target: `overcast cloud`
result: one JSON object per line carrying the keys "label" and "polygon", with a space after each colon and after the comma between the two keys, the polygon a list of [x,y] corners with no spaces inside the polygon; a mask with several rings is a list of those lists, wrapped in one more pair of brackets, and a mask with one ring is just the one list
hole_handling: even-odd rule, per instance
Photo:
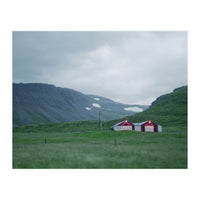
{"label": "overcast cloud", "polygon": [[159,96],[171,92],[173,89],[187,84],[187,32],[13,32],[13,82],[18,83],[20,82],[27,83],[33,82],[54,84],[56,86],[74,89],[87,94],[93,94],[110,98],[118,102],[132,104],[150,104]]}

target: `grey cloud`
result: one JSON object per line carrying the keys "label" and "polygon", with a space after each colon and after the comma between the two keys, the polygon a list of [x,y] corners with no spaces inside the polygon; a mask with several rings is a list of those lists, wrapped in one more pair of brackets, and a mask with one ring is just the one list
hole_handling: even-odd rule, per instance
{"label": "grey cloud", "polygon": [[175,88],[187,84],[187,32],[13,32],[13,82],[44,82],[75,89],[85,93],[101,95],[123,103],[134,103],[149,104],[158,96],[170,92]]}

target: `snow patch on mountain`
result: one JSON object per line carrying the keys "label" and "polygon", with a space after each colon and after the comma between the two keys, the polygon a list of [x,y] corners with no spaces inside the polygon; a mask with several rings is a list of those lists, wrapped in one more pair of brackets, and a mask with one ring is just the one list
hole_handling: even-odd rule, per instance
{"label": "snow patch on mountain", "polygon": [[102,107],[98,104],[96,103],[91,104],[95,107],[99,108]]}
{"label": "snow patch on mountain", "polygon": [[97,102],[98,101],[101,99],[96,97],[94,98]]}
{"label": "snow patch on mountain", "polygon": [[144,110],[142,108],[136,107],[127,107],[125,108],[124,109],[124,110],[129,111],[138,112],[142,112]]}

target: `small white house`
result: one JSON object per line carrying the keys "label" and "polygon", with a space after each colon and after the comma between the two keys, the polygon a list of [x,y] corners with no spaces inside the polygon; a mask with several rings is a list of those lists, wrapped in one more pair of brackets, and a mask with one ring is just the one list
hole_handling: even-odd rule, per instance
{"label": "small white house", "polygon": [[162,126],[154,123],[155,122],[153,122],[149,120],[150,121],[146,121],[138,123],[133,123],[134,127],[135,127],[135,131],[148,132],[162,132]]}
{"label": "small white house", "polygon": [[121,122],[120,122],[116,124],[111,127],[114,131],[121,131],[127,130],[131,131],[129,130],[134,130],[134,125],[126,120]]}

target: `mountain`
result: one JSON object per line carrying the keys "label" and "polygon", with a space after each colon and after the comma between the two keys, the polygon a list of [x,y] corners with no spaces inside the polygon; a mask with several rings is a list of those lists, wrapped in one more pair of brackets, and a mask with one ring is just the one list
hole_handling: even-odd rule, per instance
{"label": "mountain", "polygon": [[[164,126],[187,126],[187,86],[185,86],[178,88],[174,89],[171,93],[163,95],[159,97],[153,102],[152,103],[150,107],[144,111],[131,116],[128,116],[127,119],[131,122],[140,122],[148,120],[150,120],[154,121],[154,122]],[[114,120],[108,123],[112,125],[117,122],[119,122],[119,120]]]}
{"label": "mountain", "polygon": [[106,98],[100,96],[92,95],[87,95],[77,91],[71,89],[58,87],[49,84],[35,83],[13,83],[13,126],[17,126],[34,124],[49,123],[63,122],[67,121],[86,120],[98,120],[99,116],[99,111],[101,111],[101,119],[105,121],[115,119],[129,115],[135,114],[148,108],[148,106],[144,105],[129,105],[118,103]]}

